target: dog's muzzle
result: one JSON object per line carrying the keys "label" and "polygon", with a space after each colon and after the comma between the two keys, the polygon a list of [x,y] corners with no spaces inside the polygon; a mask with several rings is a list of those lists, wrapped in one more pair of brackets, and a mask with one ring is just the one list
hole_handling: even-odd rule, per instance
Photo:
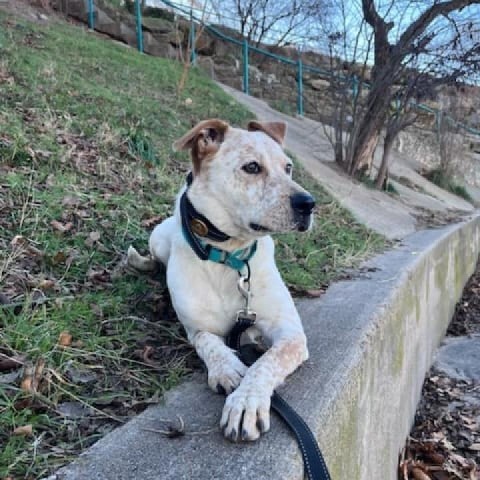
{"label": "dog's muzzle", "polygon": [[294,214],[294,220],[297,226],[297,231],[303,232],[309,229],[311,222],[311,216],[313,209],[315,205],[315,199],[309,194],[305,192],[301,192],[293,194],[290,198],[291,206],[293,210]]}

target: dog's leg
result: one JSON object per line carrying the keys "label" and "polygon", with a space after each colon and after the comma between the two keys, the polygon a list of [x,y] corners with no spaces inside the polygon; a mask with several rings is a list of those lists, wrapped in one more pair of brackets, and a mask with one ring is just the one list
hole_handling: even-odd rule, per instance
{"label": "dog's leg", "polygon": [[275,388],[282,384],[286,377],[290,374],[304,361],[308,358],[305,334],[298,332],[293,336],[289,335],[280,337],[266,353],[249,368],[238,388],[227,397],[223,411],[220,425],[226,437],[234,441],[240,440],[256,440],[260,434],[269,430],[270,424],[270,399]]}
{"label": "dog's leg", "polygon": [[177,220],[173,217],[169,217],[160,224],[155,227],[150,236],[149,241],[149,245],[151,256],[157,261],[163,263],[166,267],[170,254],[172,240],[172,236],[174,235],[177,228]]}
{"label": "dog's leg", "polygon": [[223,339],[218,336],[208,332],[202,331],[196,333],[190,337],[191,342],[200,357],[205,362],[208,372],[208,383],[211,389],[219,393],[231,393],[240,383],[248,368],[243,364],[232,350],[226,346]]}
{"label": "dog's leg", "polygon": [[136,270],[143,272],[151,272],[157,269],[157,262],[150,256],[142,256],[133,246],[129,246],[127,254],[127,262],[128,266],[132,267]]}
{"label": "dog's leg", "polygon": [[132,246],[128,247],[127,258],[127,264],[137,270],[144,272],[152,272],[156,270],[158,266],[157,263],[160,262],[166,265],[170,254],[171,242],[171,235],[175,228],[175,221],[174,217],[169,217],[160,224],[155,227],[150,236],[149,240],[150,256],[143,256]]}

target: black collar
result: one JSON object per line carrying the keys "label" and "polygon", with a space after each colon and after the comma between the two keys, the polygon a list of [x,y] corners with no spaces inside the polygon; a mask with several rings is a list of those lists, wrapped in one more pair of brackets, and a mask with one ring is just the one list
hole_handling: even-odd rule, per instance
{"label": "black collar", "polygon": [[[220,230],[214,225],[203,215],[197,211],[190,201],[187,195],[188,189],[187,189],[182,196],[180,202],[180,206],[182,221],[182,226],[191,234],[193,233],[203,238],[218,242],[224,242],[230,239],[231,237]],[[190,172],[187,177],[187,187],[191,185],[193,178],[192,172]]]}
{"label": "black collar", "polygon": [[210,260],[217,263],[222,263],[240,272],[247,268],[248,271],[248,262],[255,252],[257,245],[256,241],[249,247],[230,252],[217,248],[205,241],[208,239],[217,242],[224,242],[230,239],[231,237],[218,229],[204,216],[197,211],[190,201],[187,195],[188,189],[192,182],[193,177],[191,172],[187,177],[187,187],[180,200],[180,211],[183,234],[187,242],[198,257],[202,260]]}

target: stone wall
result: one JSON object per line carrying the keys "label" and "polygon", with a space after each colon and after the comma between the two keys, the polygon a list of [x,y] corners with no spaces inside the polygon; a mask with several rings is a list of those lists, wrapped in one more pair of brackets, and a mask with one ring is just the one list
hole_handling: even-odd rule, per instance
{"label": "stone wall", "polygon": [[[439,167],[440,163],[438,149],[438,144],[435,132],[424,129],[410,128],[398,134],[394,149],[407,159],[411,159],[414,163],[418,163],[427,170],[433,169]],[[455,179],[460,183],[476,187],[480,187],[480,138],[473,135],[461,135],[457,134],[452,136],[451,142],[455,145],[455,149],[451,164],[454,172]]]}

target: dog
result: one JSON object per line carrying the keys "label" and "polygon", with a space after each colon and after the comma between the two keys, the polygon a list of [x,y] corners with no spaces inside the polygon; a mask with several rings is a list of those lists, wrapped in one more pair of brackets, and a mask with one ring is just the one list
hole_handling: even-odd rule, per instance
{"label": "dog", "polygon": [[[292,162],[282,149],[287,127],[285,123],[251,121],[246,130],[233,127],[220,119],[209,119],[199,123],[173,145],[174,150],[191,150],[192,168],[187,185],[183,186],[177,198],[174,215],[155,227],[149,239],[150,257],[141,256],[132,246],[128,251],[128,264],[138,270],[151,270],[159,261],[166,266],[167,283],[173,306],[186,331],[189,340],[207,367],[209,386],[215,391],[227,394],[220,422],[225,437],[233,441],[253,441],[270,428],[270,399],[274,390],[308,358],[307,343],[302,324],[291,296],[280,276],[274,260],[274,243],[270,234],[293,231],[307,231],[311,226],[315,202],[312,195],[292,180]],[[239,276],[249,285],[250,309],[256,313],[255,324],[247,332],[251,338],[260,336],[268,344],[268,349],[249,369],[225,343],[225,338],[236,322],[236,313],[245,309],[245,297],[238,288]]]}

